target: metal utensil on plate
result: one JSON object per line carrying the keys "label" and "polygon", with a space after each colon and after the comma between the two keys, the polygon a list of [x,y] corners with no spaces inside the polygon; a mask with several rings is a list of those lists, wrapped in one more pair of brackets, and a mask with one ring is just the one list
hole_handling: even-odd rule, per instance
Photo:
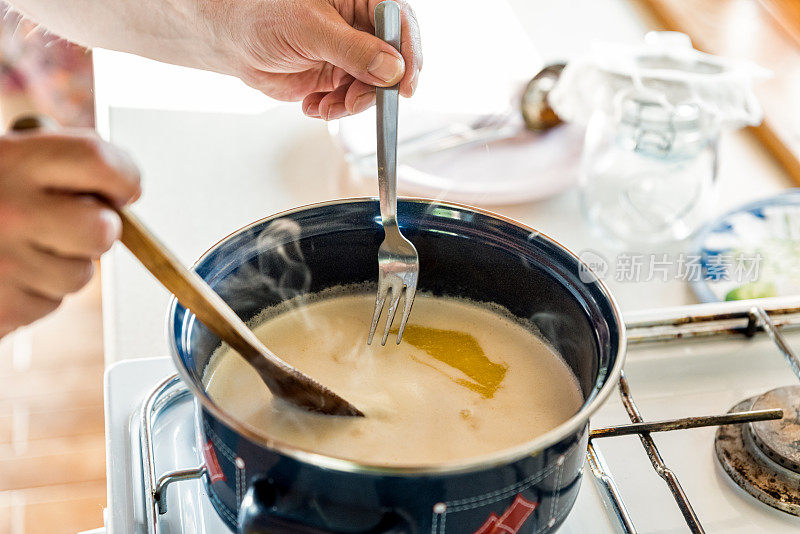
{"label": "metal utensil on plate", "polygon": [[[518,105],[510,105],[505,111],[480,115],[468,124],[456,123],[416,134],[401,140],[398,149],[399,160],[406,162],[449,150],[479,144],[485,144],[509,138],[519,134],[523,129],[534,132],[544,132],[558,125],[562,122],[549,105],[547,98],[564,68],[566,64],[559,63],[546,66],[535,75],[527,84],[521,95]],[[365,164],[375,156],[375,152],[353,154],[349,161],[357,165]],[[522,128],[517,119],[521,113],[523,121]]]}
{"label": "metal utensil on plate", "polygon": [[[386,319],[386,324],[381,344],[385,346],[402,294],[405,287],[405,299],[402,317],[396,340],[400,343],[413,303],[419,272],[419,261],[416,249],[412,243],[402,235],[397,220],[397,187],[396,176],[397,154],[398,86],[377,89],[377,139],[378,175],[381,217],[385,236],[378,253],[379,278],[375,309],[371,323],[367,344],[371,343],[386,300],[391,291],[391,297]],[[399,6],[393,1],[387,0],[378,4],[375,10],[375,23],[376,35],[396,48],[400,50],[401,23]]]}
{"label": "metal utensil on plate", "polygon": [[[209,329],[241,355],[257,372],[274,396],[311,411],[330,415],[363,416],[362,412],[330,390],[283,361],[270,351],[263,344],[218,294],[195,272],[186,268],[149,230],[128,207],[109,206],[119,215],[122,222],[122,232],[121,241],[143,265],[147,270]],[[12,130],[20,132],[42,129],[54,129],[58,126],[48,118],[34,115],[19,118],[12,124]]]}

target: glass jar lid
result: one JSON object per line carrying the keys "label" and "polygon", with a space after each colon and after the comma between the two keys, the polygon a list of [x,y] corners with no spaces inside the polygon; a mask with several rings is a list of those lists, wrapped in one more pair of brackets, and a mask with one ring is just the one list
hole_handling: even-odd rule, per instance
{"label": "glass jar lid", "polygon": [[[732,128],[761,123],[761,110],[753,90],[753,80],[765,76],[768,72],[749,62],[728,59],[703,53],[693,48],[687,35],[674,32],[651,32],[646,36],[643,44],[635,46],[611,45],[597,45],[587,54],[569,62],[549,96],[549,104],[561,118],[567,121],[587,124],[593,113],[599,110],[613,115],[625,122],[632,121],[657,127],[659,123],[668,123],[676,129],[691,129],[713,124]],[[633,102],[626,102],[634,95]]]}
{"label": "glass jar lid", "polygon": [[642,97],[632,97],[624,100],[620,106],[620,122],[625,125],[635,126],[649,130],[678,130],[683,131],[700,129],[702,125],[700,108],[696,104],[687,103],[671,105]]}

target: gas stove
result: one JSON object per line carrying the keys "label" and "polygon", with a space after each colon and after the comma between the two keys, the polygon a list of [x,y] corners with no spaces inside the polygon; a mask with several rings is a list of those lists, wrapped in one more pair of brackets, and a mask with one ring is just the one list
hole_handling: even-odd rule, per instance
{"label": "gas stove", "polygon": [[[763,301],[755,309],[752,302],[693,306],[628,315],[629,349],[619,396],[611,398],[590,421],[593,431],[578,500],[558,533],[669,533],[673,532],[788,533],[800,530],[800,464],[796,442],[800,361],[790,347],[800,347],[800,334],[791,328],[800,325],[800,299]],[[127,360],[110,367],[106,375],[106,404],[108,503],[106,526],[108,534],[159,533],[230,533],[216,512],[204,487],[203,451],[197,445],[194,401],[176,376],[170,358]],[[776,408],[785,410],[783,420],[713,426],[721,419],[697,417]],[[621,426],[644,421],[657,423],[633,428]]]}

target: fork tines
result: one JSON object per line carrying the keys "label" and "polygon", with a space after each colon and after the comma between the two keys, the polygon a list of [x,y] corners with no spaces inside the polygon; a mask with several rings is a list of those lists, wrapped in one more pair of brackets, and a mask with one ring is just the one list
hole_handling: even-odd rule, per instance
{"label": "fork tines", "polygon": [[367,344],[371,343],[387,297],[391,291],[391,297],[384,333],[380,345],[385,345],[393,323],[401,296],[405,287],[405,299],[403,312],[396,339],[396,344],[400,343],[409,317],[415,294],[417,282],[417,272],[405,272],[403,277],[393,274],[385,275],[382,270],[380,274],[375,308],[369,332]]}

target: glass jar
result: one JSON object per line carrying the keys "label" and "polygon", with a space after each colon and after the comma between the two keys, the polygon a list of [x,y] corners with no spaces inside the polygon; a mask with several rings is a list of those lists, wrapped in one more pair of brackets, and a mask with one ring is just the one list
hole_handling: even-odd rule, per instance
{"label": "glass jar", "polygon": [[712,200],[716,182],[719,127],[694,104],[672,105],[658,98],[635,93],[620,96],[612,111],[599,109],[594,112],[587,126],[581,173],[581,199],[583,211],[591,226],[614,240],[630,243],[656,243],[683,239],[692,233],[703,221]]}

